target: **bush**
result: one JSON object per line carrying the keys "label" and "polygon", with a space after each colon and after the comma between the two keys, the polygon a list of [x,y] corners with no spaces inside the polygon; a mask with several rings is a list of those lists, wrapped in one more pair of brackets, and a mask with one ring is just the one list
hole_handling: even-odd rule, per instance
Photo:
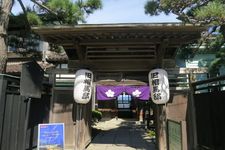
{"label": "bush", "polygon": [[156,134],[155,131],[151,130],[147,130],[149,131],[147,133],[149,137],[154,138],[155,138]]}
{"label": "bush", "polygon": [[101,112],[97,110],[93,110],[92,113],[92,120],[95,122],[97,122],[102,119],[102,113]]}

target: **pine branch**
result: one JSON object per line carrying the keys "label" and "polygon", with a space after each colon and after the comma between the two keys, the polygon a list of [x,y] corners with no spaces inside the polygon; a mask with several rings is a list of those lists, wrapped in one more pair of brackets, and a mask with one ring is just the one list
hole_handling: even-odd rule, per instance
{"label": "pine branch", "polygon": [[61,24],[63,23],[59,20],[61,19],[58,19],[58,14],[50,9],[46,6],[40,3],[35,0],[31,0],[32,2],[36,4],[40,7],[46,10],[50,13],[56,16],[56,17],[60,24]]}
{"label": "pine branch", "polygon": [[197,19],[192,16],[189,15],[184,11],[188,8],[193,9],[193,10],[198,8],[201,7],[205,6],[210,2],[212,1],[210,0],[205,0],[200,2],[196,4],[191,0],[188,2],[187,2],[182,6],[178,6],[178,9],[174,8],[171,8],[171,12],[176,15],[180,17],[181,19],[193,24],[198,24],[196,23],[203,24],[208,24],[216,20],[212,20],[212,21],[205,19],[207,20],[201,20]]}
{"label": "pine branch", "polygon": [[36,4],[40,7],[46,10],[50,13],[56,16],[57,16],[57,13],[53,11],[46,6],[40,3],[35,0],[31,0],[32,2]]}

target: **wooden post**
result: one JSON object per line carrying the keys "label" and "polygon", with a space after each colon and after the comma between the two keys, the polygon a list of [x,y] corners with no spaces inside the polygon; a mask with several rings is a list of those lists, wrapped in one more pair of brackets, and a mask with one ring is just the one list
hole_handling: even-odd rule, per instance
{"label": "wooden post", "polygon": [[81,113],[82,107],[82,105],[77,103],[76,104],[76,124],[75,131],[76,129],[75,134],[75,140],[76,138],[75,145],[75,149],[73,150],[80,150],[80,145],[79,147],[80,144],[79,143],[81,139],[80,138],[80,131],[81,119],[81,115],[82,111]]}
{"label": "wooden post", "polygon": [[[157,149],[160,150],[167,150],[167,124],[166,109],[166,105],[156,105],[156,135]],[[163,68],[163,61],[165,53],[166,48],[169,44],[169,40],[168,39],[164,39],[158,47],[156,52],[157,56],[157,60],[158,66],[159,68]]]}
{"label": "wooden post", "polygon": [[157,149],[160,150],[167,150],[167,134],[166,130],[167,126],[166,113],[166,106],[164,105],[156,105],[156,133],[157,147],[158,145]]}
{"label": "wooden post", "polygon": [[49,121],[50,123],[53,122],[53,114],[54,116],[53,112],[54,106],[55,93],[55,89],[56,77],[56,73],[54,72],[53,71],[50,75],[50,82],[52,85],[52,92],[51,90],[52,94],[50,101],[50,108],[49,117]]}
{"label": "wooden post", "polygon": [[23,146],[23,149],[26,149],[26,142],[27,136],[27,132],[29,121],[30,113],[31,101],[32,99],[31,98],[27,98],[26,101],[27,104],[25,105],[27,105],[26,108],[25,122],[24,125],[24,132],[23,130],[24,133],[23,142],[24,140],[23,144],[22,148]]}
{"label": "wooden post", "polygon": [[194,89],[191,83],[192,81],[192,75],[194,74],[189,74],[189,85],[190,89],[188,101],[189,107],[188,109],[190,110],[188,116],[189,114],[188,122],[189,120],[190,131],[189,131],[190,133],[189,134],[193,136],[189,137],[190,140],[191,138],[190,144],[188,145],[193,146],[188,149],[198,150],[197,149],[198,145],[197,138],[197,129],[196,120],[196,116],[194,101]]}

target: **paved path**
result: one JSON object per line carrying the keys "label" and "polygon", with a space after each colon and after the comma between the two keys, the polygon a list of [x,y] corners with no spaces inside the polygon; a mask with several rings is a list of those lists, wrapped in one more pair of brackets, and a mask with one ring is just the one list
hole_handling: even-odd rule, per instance
{"label": "paved path", "polygon": [[99,122],[95,127],[95,128],[103,130],[93,139],[93,140],[89,146],[88,145],[87,150],[155,150],[153,142],[146,134],[145,130],[135,121],[131,120],[125,120],[121,119],[115,120],[117,119],[111,119],[111,120]]}

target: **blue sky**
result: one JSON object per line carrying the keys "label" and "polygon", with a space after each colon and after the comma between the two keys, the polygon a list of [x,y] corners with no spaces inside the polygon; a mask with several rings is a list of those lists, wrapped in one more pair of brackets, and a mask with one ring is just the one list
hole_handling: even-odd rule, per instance
{"label": "blue sky", "polygon": [[[167,16],[162,14],[163,15],[157,16],[149,16],[144,13],[144,4],[145,4],[147,0],[102,0],[103,2],[103,7],[102,9],[97,11],[93,14],[88,17],[87,19],[87,23],[92,24],[113,23],[143,23],[170,22],[178,22],[175,15],[171,15]],[[13,8],[12,13],[17,13],[22,10],[21,9],[17,1],[16,0],[16,4]],[[33,3],[28,0],[21,0],[25,3],[24,4],[32,6]]]}

